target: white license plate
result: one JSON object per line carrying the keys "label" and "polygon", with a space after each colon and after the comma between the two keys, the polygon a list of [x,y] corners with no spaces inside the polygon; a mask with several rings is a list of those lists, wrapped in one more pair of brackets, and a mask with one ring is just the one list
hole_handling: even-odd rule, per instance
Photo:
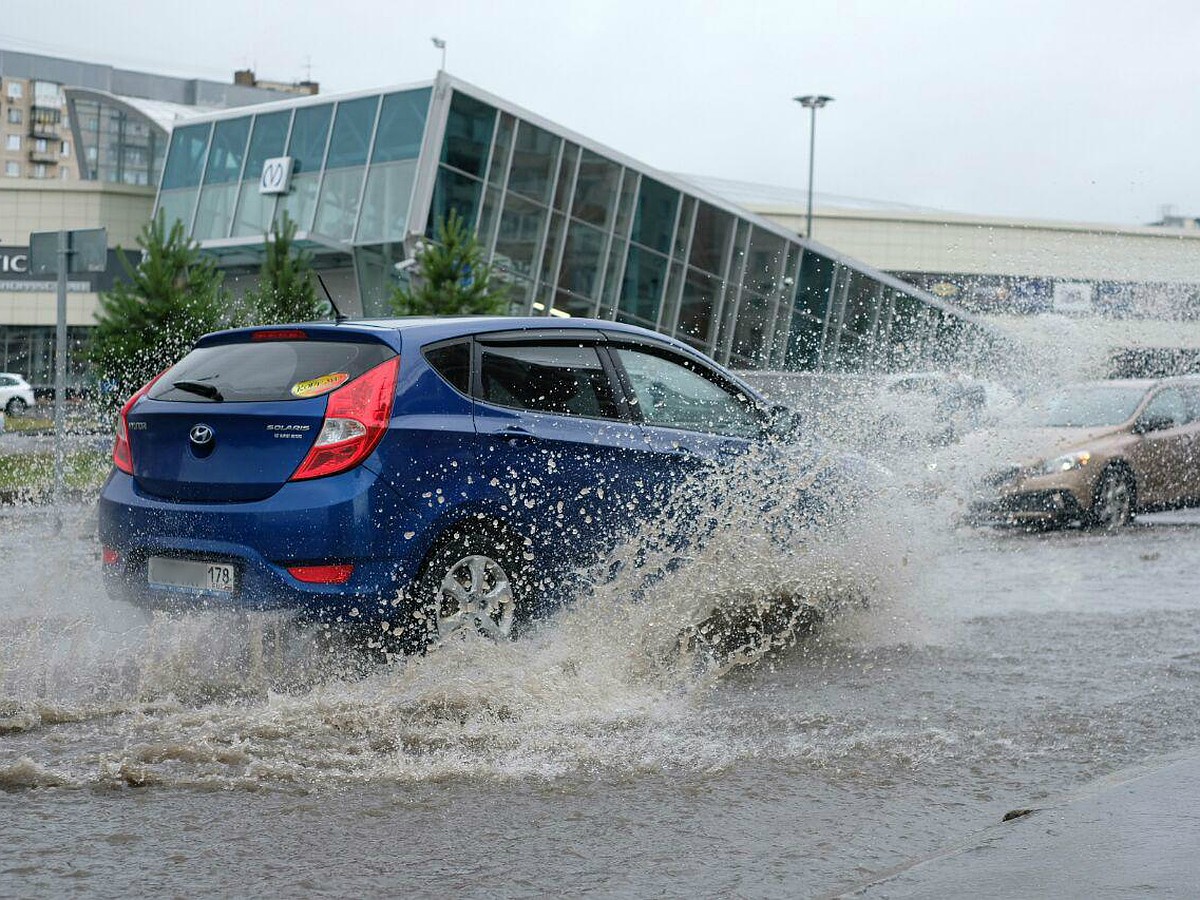
{"label": "white license plate", "polygon": [[151,557],[148,562],[148,581],[152,584],[174,587],[181,587],[210,593],[231,594],[237,590],[237,570],[233,564],[162,557]]}

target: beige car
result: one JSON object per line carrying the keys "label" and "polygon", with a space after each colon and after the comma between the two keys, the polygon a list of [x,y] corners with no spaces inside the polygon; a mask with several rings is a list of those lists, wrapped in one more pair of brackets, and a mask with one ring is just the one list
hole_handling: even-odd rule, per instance
{"label": "beige car", "polygon": [[986,494],[972,507],[973,519],[1031,525],[1076,522],[1109,529],[1127,524],[1136,512],[1200,504],[1200,378],[1185,377],[1155,380],[1117,380],[1070,385],[1023,408],[1013,428],[991,434],[985,445],[992,454],[1000,450],[1013,462],[989,473],[981,486]]}

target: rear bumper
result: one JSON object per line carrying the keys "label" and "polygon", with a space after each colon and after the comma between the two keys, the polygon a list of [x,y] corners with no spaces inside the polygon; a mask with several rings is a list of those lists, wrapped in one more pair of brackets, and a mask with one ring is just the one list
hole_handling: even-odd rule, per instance
{"label": "rear bumper", "polygon": [[[403,538],[405,529],[398,519],[394,492],[367,470],[361,467],[338,477],[287,484],[267,500],[241,503],[173,503],[144,494],[129,475],[115,470],[104,487],[99,504],[99,537],[110,556],[104,567],[104,582],[111,596],[146,607],[183,610],[217,608],[294,611],[302,617],[328,621],[394,621],[407,610],[397,608],[397,597],[415,576],[421,560],[420,542]],[[147,562],[152,555],[230,563],[237,571],[237,589],[229,594],[150,584]],[[289,565],[353,563],[354,569],[346,584],[311,584],[298,581],[286,570]]]}

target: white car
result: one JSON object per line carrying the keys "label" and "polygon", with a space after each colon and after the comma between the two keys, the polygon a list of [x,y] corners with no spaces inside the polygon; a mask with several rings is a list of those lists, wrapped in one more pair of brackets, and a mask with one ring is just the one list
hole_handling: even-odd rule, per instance
{"label": "white car", "polygon": [[0,408],[8,415],[20,414],[35,404],[34,391],[22,375],[11,373],[0,373]]}

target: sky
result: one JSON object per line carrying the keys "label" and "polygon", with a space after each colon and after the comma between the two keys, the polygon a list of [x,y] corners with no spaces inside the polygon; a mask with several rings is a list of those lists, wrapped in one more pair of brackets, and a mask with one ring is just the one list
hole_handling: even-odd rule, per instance
{"label": "sky", "polygon": [[323,94],[431,80],[441,61],[430,37],[445,39],[448,72],[657,169],[805,189],[808,175],[809,114],[792,97],[820,92],[836,99],[816,116],[816,192],[982,215],[1134,225],[1156,221],[1167,204],[1178,214],[1200,217],[1200,52],[1200,4],[1194,0],[990,0],[742,0],[736,3],[671,0],[322,0],[183,3],[159,0],[60,0],[21,6],[21,14],[0,21],[0,47],[189,77],[229,80],[237,68],[252,67],[263,79],[319,81]]}

